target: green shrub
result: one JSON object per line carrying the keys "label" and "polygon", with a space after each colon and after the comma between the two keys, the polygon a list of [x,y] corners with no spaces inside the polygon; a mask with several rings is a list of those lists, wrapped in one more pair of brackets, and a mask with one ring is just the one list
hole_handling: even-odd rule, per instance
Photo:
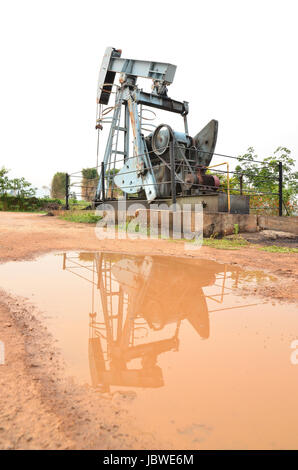
{"label": "green shrub", "polygon": [[53,210],[61,208],[64,202],[59,199],[48,198],[26,197],[18,196],[4,195],[0,197],[0,211],[19,211],[32,212],[45,211],[51,209]]}
{"label": "green shrub", "polygon": [[234,224],[234,234],[237,235],[239,234],[239,224]]}
{"label": "green shrub", "polygon": [[95,224],[100,220],[102,219],[102,216],[98,216],[93,213],[85,212],[87,213],[77,213],[72,212],[59,216],[60,219],[72,222],[81,223]]}

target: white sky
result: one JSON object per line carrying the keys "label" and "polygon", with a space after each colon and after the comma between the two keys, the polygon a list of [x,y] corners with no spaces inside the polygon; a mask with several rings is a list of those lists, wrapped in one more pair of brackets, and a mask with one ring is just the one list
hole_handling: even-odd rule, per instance
{"label": "white sky", "polygon": [[1,101],[0,166],[11,168],[11,176],[23,176],[36,186],[49,185],[55,171],[73,172],[96,164],[96,138],[95,123],[97,78],[104,50],[108,46],[123,49],[122,57],[169,62],[177,65],[175,80],[169,88],[169,97],[190,102],[189,126],[190,134],[195,134],[212,118],[219,120],[219,133],[216,151],[233,155],[243,153],[251,144],[262,158],[269,155],[280,145],[289,147],[296,158],[298,147],[298,63],[297,58],[298,36],[297,18],[298,4],[297,0],[175,1],[144,2],[131,0],[123,1],[64,0],[38,1],[2,0],[0,4],[1,77],[0,97]]}

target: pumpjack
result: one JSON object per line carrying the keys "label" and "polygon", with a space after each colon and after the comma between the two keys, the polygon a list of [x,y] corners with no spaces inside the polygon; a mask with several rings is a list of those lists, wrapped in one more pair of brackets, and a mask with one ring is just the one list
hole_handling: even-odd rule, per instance
{"label": "pumpjack", "polygon": [[[189,135],[187,118],[189,110],[188,102],[174,100],[168,96],[168,88],[173,82],[177,66],[162,62],[121,58],[122,51],[109,46],[105,52],[100,69],[97,92],[98,114],[95,128],[102,131],[104,123],[110,125],[100,175],[95,197],[94,204],[111,199],[115,199],[119,193],[128,198],[135,197],[152,201],[171,197],[173,193],[182,195],[197,195],[216,192],[219,187],[219,179],[214,175],[208,174],[207,170],[215,150],[218,130],[218,121],[212,120],[199,132],[193,138]],[[169,124],[154,125],[147,122],[146,111],[150,111],[155,115],[151,108],[157,109],[180,115],[183,121],[184,132],[173,130]],[[151,92],[144,91],[136,84],[139,78],[152,80]],[[108,107],[112,93],[116,95],[114,105]],[[119,77],[119,84],[114,84],[117,73]]]}

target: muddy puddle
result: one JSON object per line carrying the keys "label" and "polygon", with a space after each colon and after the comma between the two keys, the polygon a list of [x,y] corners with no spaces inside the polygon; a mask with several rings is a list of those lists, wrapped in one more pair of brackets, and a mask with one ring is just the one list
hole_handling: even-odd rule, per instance
{"label": "muddy puddle", "polygon": [[213,261],[155,256],[133,256],[114,253],[54,253],[30,262],[13,262],[0,266],[0,286],[13,294],[27,297],[42,312],[41,317],[55,338],[65,360],[67,373],[77,382],[95,387],[97,391],[122,406],[128,408],[143,431],[152,433],[173,443],[178,448],[212,449],[226,448],[298,448],[298,365],[293,364],[291,344],[298,336],[297,310],[295,304],[279,304],[252,296],[244,296],[241,289],[248,285],[277,281],[260,272],[243,271],[232,265],[219,264]]}

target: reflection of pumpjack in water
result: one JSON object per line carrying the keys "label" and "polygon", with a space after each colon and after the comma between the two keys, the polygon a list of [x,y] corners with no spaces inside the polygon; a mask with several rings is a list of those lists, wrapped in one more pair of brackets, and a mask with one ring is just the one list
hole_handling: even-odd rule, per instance
{"label": "reflection of pumpjack in water", "polygon": [[[209,337],[209,315],[203,287],[214,284],[223,271],[223,266],[209,260],[207,269],[205,262],[203,274],[199,265],[185,259],[143,256],[124,256],[106,253],[81,253],[79,257],[80,261],[92,261],[92,266],[86,266],[77,262],[74,257],[64,257],[64,268],[69,270],[80,267],[90,270],[92,274],[92,310],[90,316],[89,361],[93,387],[101,385],[104,391],[109,391],[111,385],[154,388],[163,386],[163,377],[161,368],[157,364],[158,355],[168,351],[178,351],[179,345],[178,335],[182,320],[187,320],[200,337],[205,339]],[[146,342],[146,335],[157,335],[170,324],[174,324],[174,334],[169,338]],[[103,321],[98,321],[98,317],[94,310],[94,289],[96,285],[100,292]],[[141,360],[141,368],[128,368],[128,364],[134,360]],[[142,337],[138,339],[138,333],[145,333]],[[136,344],[141,338],[143,343]],[[67,267],[67,261],[73,264]],[[224,296],[224,285],[221,296]]]}

